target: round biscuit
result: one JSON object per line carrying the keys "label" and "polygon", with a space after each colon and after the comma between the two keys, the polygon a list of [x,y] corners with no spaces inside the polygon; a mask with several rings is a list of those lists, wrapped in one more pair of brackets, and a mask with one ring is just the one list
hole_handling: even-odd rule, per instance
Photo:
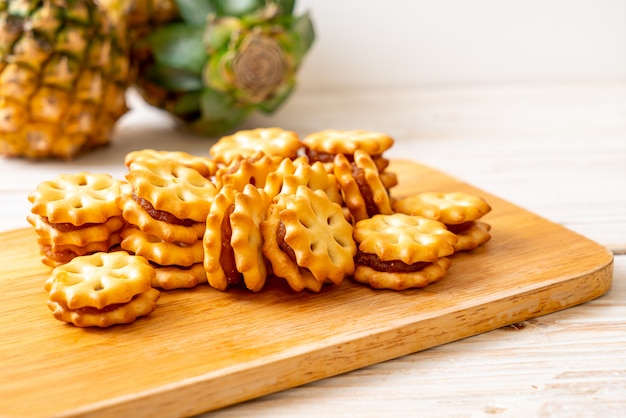
{"label": "round biscuit", "polygon": [[231,135],[223,136],[209,149],[209,153],[214,160],[218,163],[228,165],[239,156],[248,156],[256,154],[260,151],[271,157],[290,158],[296,158],[298,151],[302,145],[298,136],[295,132],[274,127],[270,128],[260,128],[248,130],[241,130]]}
{"label": "round biscuit", "polygon": [[396,213],[391,215],[376,215],[371,218],[362,220],[357,222],[354,229],[354,237],[360,251],[369,254],[374,254],[383,261],[399,260],[407,264],[413,264],[417,262],[434,262],[440,257],[448,256],[454,253],[454,245],[457,241],[456,235],[449,231],[443,223],[422,217]]}
{"label": "round biscuit", "polygon": [[330,129],[308,134],[303,138],[302,143],[308,148],[317,152],[332,154],[353,154],[357,150],[362,150],[372,156],[380,155],[391,147],[394,142],[391,137],[383,133],[359,129],[355,130],[343,130]]}
{"label": "round biscuit", "polygon": [[155,274],[155,270],[145,258],[120,251],[115,252],[100,252],[90,255],[76,257],[66,264],[54,268],[45,286],[49,291],[49,301],[60,303],[72,310],[87,307],[101,309],[108,305],[128,303],[134,296],[151,288],[151,281]]}

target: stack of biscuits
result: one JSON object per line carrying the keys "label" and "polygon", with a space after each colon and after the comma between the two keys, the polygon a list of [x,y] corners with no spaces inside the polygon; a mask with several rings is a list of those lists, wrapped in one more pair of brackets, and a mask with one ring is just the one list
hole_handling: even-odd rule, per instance
{"label": "stack of biscuits", "polygon": [[156,152],[148,149],[144,154],[137,152],[126,159],[128,170],[126,174],[127,186],[123,187],[118,199],[118,205],[127,224],[121,231],[121,247],[128,252],[144,257],[152,263],[157,272],[153,281],[153,286],[168,290],[180,288],[190,288],[207,281],[203,266],[204,257],[202,239],[204,234],[207,214],[217,190],[210,178],[217,167],[208,160],[181,153]]}
{"label": "stack of biscuits", "polygon": [[117,324],[129,324],[140,316],[147,315],[153,311],[161,292],[151,287],[151,281],[155,274],[154,270],[145,258],[120,251],[110,253],[100,252],[86,256],[76,257],[67,263],[56,267],[44,285],[48,295],[47,305],[57,319],[82,327],[107,327]]}
{"label": "stack of biscuits", "polygon": [[82,172],[74,174],[63,174],[52,180],[42,182],[28,197],[31,204],[31,212],[27,217],[28,222],[33,226],[37,234],[42,261],[47,266],[54,267],[68,262],[75,257],[102,251],[109,251],[121,242],[120,230],[126,225],[115,200],[120,193],[123,182],[113,178],[109,175]]}

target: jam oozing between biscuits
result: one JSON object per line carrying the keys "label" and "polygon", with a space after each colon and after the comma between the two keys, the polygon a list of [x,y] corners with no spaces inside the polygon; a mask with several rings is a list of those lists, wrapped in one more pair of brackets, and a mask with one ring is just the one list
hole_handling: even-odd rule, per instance
{"label": "jam oozing between biscuits", "polygon": [[293,262],[297,264],[297,259],[294,250],[285,242],[286,228],[282,220],[279,224],[278,229],[276,235],[277,242],[281,250],[286,253]]}
{"label": "jam oozing between biscuits", "polygon": [[407,264],[399,260],[382,261],[377,255],[366,253],[359,251],[356,257],[356,263],[367,266],[378,271],[392,273],[410,273],[422,270],[422,269],[432,263],[426,262],[418,262],[411,264]]}
{"label": "jam oozing between biscuits", "polygon": [[184,226],[192,226],[194,223],[194,221],[190,219],[180,219],[168,212],[155,209],[153,205],[147,200],[137,196],[133,193],[132,197],[150,216],[156,220],[172,224]]}
{"label": "jam oozing between biscuits", "polygon": [[[323,163],[332,163],[334,160],[335,154],[320,152],[307,148],[305,148],[305,153],[310,163],[315,163],[313,162],[319,161]],[[352,161],[353,156],[349,155],[344,156],[350,161]]]}
{"label": "jam oozing between biscuits", "polygon": [[282,220],[279,224],[276,235],[277,242],[280,249],[287,254],[292,261],[296,264],[301,271],[306,271],[310,273],[310,271],[308,268],[299,266],[297,262],[297,258],[295,252],[291,246],[285,241],[286,228]]}
{"label": "jam oozing between biscuits", "polygon": [[358,186],[360,192],[363,198],[365,205],[366,211],[369,217],[373,217],[375,215],[380,213],[379,209],[374,200],[372,191],[366,180],[365,176],[365,172],[362,168],[358,167],[354,164],[352,164],[352,174]]}
{"label": "jam oozing between biscuits", "polygon": [[78,226],[71,223],[51,223],[47,217],[40,217],[43,221],[59,232],[70,232],[82,229],[84,229],[95,226],[100,224],[94,223],[88,223]]}
{"label": "jam oozing between biscuits", "polygon": [[457,234],[466,230],[471,227],[474,223],[474,221],[469,221],[460,224],[452,225],[446,224],[447,229],[451,232],[455,234]]}
{"label": "jam oozing between biscuits", "polygon": [[234,205],[231,205],[224,215],[221,231],[222,235],[221,240],[220,265],[221,265],[229,285],[239,284],[241,281],[241,273],[237,270],[234,251],[231,244],[232,232],[232,226],[230,222],[230,216],[234,210]]}

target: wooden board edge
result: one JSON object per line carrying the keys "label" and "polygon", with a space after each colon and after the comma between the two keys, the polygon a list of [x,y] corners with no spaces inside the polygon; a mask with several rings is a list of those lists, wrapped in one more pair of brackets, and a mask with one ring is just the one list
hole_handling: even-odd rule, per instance
{"label": "wooden board edge", "polygon": [[[600,297],[611,289],[613,278],[613,256],[607,263],[588,273],[514,295],[472,306],[425,321],[396,327],[351,340],[337,341],[327,346],[310,351],[301,347],[293,352],[281,353],[272,361],[250,365],[242,365],[235,370],[226,370],[213,374],[194,377],[178,383],[135,394],[131,397],[116,398],[70,411],[59,416],[66,417],[75,417],[87,415],[91,417],[134,416],[138,410],[146,415],[165,416],[186,416],[208,412],[316,381],[487,332],[506,326],[573,307]],[[258,377],[272,375],[273,384],[268,386],[267,381]],[[296,376],[289,372],[295,369],[305,371]],[[372,347],[372,336],[377,340],[377,347]],[[329,364],[334,365],[333,372],[324,372],[330,368]],[[456,334],[449,332],[450,329],[462,331]],[[571,292],[572,287],[576,288],[576,292]]]}

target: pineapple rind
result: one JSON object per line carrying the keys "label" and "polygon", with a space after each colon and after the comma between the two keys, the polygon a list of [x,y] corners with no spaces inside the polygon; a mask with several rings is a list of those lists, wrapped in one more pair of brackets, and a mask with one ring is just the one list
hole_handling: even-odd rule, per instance
{"label": "pineapple rind", "polygon": [[91,0],[0,0],[0,154],[9,157],[71,159],[85,152],[108,144],[116,122],[128,110],[124,96],[131,79],[128,46],[122,22],[114,22]]}

